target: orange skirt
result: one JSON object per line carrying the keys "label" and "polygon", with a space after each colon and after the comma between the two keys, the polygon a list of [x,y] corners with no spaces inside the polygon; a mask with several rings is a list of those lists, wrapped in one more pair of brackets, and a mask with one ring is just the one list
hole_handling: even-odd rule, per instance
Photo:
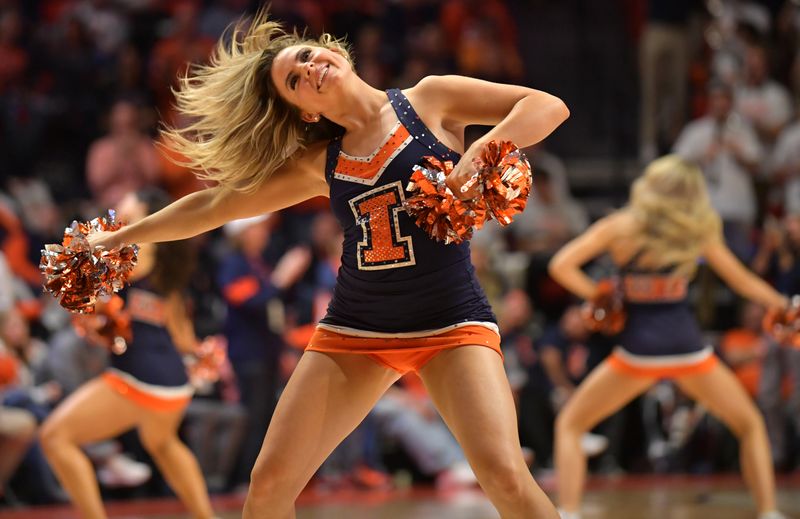
{"label": "orange skirt", "polygon": [[164,388],[170,394],[159,394],[155,391],[149,390],[138,386],[143,384],[137,384],[135,380],[129,380],[125,377],[113,371],[105,371],[100,378],[116,392],[134,403],[150,410],[168,412],[181,410],[188,406],[192,397],[192,391],[191,387],[181,388]]}
{"label": "orange skirt", "polygon": [[649,378],[675,378],[706,373],[710,372],[717,364],[719,360],[710,347],[692,354],[649,358],[631,354],[617,346],[608,359],[609,365],[617,372],[631,376]]}
{"label": "orange skirt", "polygon": [[453,326],[439,330],[434,330],[417,334],[377,334],[344,328],[333,329],[322,325],[318,326],[311,338],[305,350],[327,353],[353,353],[366,355],[377,363],[403,374],[420,370],[441,351],[464,346],[485,346],[495,351],[502,357],[499,334],[494,329],[478,324],[468,324],[461,326]]}

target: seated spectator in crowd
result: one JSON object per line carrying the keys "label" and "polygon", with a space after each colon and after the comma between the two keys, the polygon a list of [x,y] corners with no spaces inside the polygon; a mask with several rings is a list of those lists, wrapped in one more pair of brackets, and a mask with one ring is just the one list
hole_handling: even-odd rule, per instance
{"label": "seated spectator in crowd", "polygon": [[10,269],[14,276],[30,286],[38,288],[42,282],[42,277],[37,265],[33,264],[29,258],[29,241],[21,222],[11,207],[0,199],[0,251],[4,256],[4,262]]}
{"label": "seated spectator in crowd", "polygon": [[[527,370],[527,383],[522,387],[519,399],[519,417],[521,440],[524,445],[532,447],[536,455],[536,464],[541,467],[552,467],[553,441],[553,431],[555,416],[574,391],[576,386],[594,364],[598,363],[610,350],[592,352],[590,344],[592,340],[580,314],[580,307],[575,305],[568,307],[558,322],[547,326],[542,334],[536,339],[530,325],[530,303],[516,300],[525,294],[511,292],[506,301],[500,320],[504,351],[512,352]],[[582,447],[589,456],[600,454],[608,445],[608,438],[588,432],[582,439]],[[506,312],[505,307],[511,308],[513,312]]]}
{"label": "seated spectator in crowd", "polygon": [[89,149],[86,162],[88,184],[96,203],[102,211],[115,207],[126,194],[137,191],[144,187],[156,185],[159,177],[159,165],[157,152],[151,139],[142,130],[138,106],[131,101],[119,100],[112,106],[109,117],[109,131],[108,135],[94,142]]}
{"label": "seated spectator in crowd", "polygon": [[740,326],[726,331],[721,338],[719,347],[723,358],[733,371],[751,397],[756,398],[762,376],[763,362],[769,347],[768,339],[763,334],[761,324],[764,314],[763,307],[750,302],[743,304],[739,321]]}
{"label": "seated spectator in crowd", "polygon": [[782,85],[770,77],[768,52],[765,46],[756,44],[748,46],[745,52],[743,81],[735,91],[735,110],[748,120],[759,136],[763,145],[769,151],[781,131],[792,118],[792,99],[787,89]]}
{"label": "seated spectator in crowd", "polygon": [[198,13],[199,7],[196,2],[189,0],[175,2],[173,13],[170,25],[171,31],[169,35],[156,43],[152,51],[149,78],[149,86],[155,95],[157,108],[161,118],[172,125],[176,121],[172,120],[175,114],[172,88],[178,88],[178,76],[184,72],[189,63],[201,63],[206,62],[212,51],[215,41],[199,32],[198,23]]}
{"label": "seated spectator in crowd", "polygon": [[780,222],[773,219],[767,219],[759,246],[751,264],[754,271],[761,276],[769,279],[779,292],[789,295],[800,294],[800,212],[789,214]]}
{"label": "seated spectator in crowd", "polygon": [[[35,416],[27,410],[0,405],[0,504],[12,502],[6,494],[6,488],[35,438],[37,423]],[[6,388],[16,383],[18,368],[18,360],[6,350],[4,345],[0,342],[0,402]]]}
{"label": "seated spectator in crowd", "polygon": [[414,374],[407,374],[392,386],[378,402],[371,413],[371,417],[377,422],[380,435],[398,443],[415,464],[417,470],[427,477],[435,478],[436,485],[439,489],[477,486],[477,478],[467,462],[463,452],[436,410],[421,380]]}
{"label": "seated spectator in crowd", "polygon": [[548,323],[556,322],[571,301],[571,295],[550,277],[547,268],[547,264],[554,253],[567,242],[582,232],[588,225],[588,218],[584,209],[570,197],[565,180],[554,180],[550,172],[542,165],[537,165],[533,177],[533,195],[529,200],[524,212],[516,217],[512,225],[508,226],[507,231],[510,235],[513,248],[528,254],[530,258],[527,270],[526,288],[533,303],[548,302],[539,306]]}
{"label": "seated spectator in crowd", "polygon": [[698,165],[705,175],[712,206],[719,214],[723,222],[723,231],[727,245],[741,260],[751,256],[750,237],[756,217],[756,200],[753,184],[753,177],[756,173],[763,157],[763,150],[756,133],[747,121],[733,111],[733,95],[731,87],[723,83],[714,81],[709,87],[709,111],[707,115],[691,122],[684,128],[674,146],[674,153]]}
{"label": "seated spectator in crowd", "polygon": [[[800,433],[800,349],[787,347],[771,342],[763,362],[762,376],[757,399],[765,414],[765,419],[772,446],[775,463],[779,466],[788,466],[792,462],[788,458],[790,450],[790,440],[786,436],[786,421],[787,417],[794,421],[794,430]],[[774,286],[781,292],[788,295],[800,294],[800,212],[786,215],[782,222],[771,219],[766,221],[758,251],[752,263],[755,272],[771,281]],[[786,376],[793,381],[790,387],[782,385]]]}
{"label": "seated spectator in crowd", "polygon": [[783,193],[780,202],[783,210],[786,214],[800,214],[800,117],[798,117],[793,124],[784,129],[779,135],[773,151],[770,163],[771,180],[775,188]]}

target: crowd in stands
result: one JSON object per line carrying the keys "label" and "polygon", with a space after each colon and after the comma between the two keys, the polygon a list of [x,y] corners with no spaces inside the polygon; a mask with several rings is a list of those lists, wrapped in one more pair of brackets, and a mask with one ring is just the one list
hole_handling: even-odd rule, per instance
{"label": "crowd in stands", "polygon": [[[0,507],[63,502],[66,496],[52,475],[37,440],[37,427],[64,396],[103,370],[110,352],[87,343],[72,327],[70,315],[42,292],[38,261],[43,244],[60,242],[65,224],[102,215],[130,192],[156,185],[175,199],[204,187],[176,158],[157,131],[159,123],[184,124],[172,105],[176,77],[191,63],[205,62],[227,26],[257,9],[260,2],[245,0],[0,0]],[[787,295],[800,293],[800,3],[793,0],[630,0],[613,3],[631,22],[639,56],[639,111],[641,122],[637,158],[640,164],[671,151],[699,164],[705,173],[712,202],[723,219],[725,239],[741,260]],[[234,222],[191,241],[196,258],[188,298],[198,337],[221,334],[227,339],[229,360],[216,384],[199,387],[181,431],[197,456],[212,493],[233,491],[245,485],[280,392],[331,297],[341,253],[341,231],[322,198],[274,214]],[[597,217],[570,190],[569,156],[558,157],[539,146],[525,150],[534,167],[534,195],[511,227],[486,226],[472,241],[473,262],[498,318],[509,377],[517,399],[521,439],[534,472],[552,469],[553,418],[584,376],[609,354],[614,342],[585,329],[577,301],[547,275],[549,257]],[[534,53],[520,47],[515,3],[502,0],[272,0],[271,13],[291,28],[348,37],[359,74],[376,88],[409,87],[426,75],[457,73],[494,81],[522,83]],[[414,481],[449,487],[475,484],[474,476],[416,376],[406,376],[384,396],[366,420],[324,464],[314,483],[328,487],[388,488]],[[713,472],[733,470],[738,461],[733,437],[700,407],[690,403],[671,383],[661,383],[585,437],[581,447],[596,457],[591,469],[598,472]],[[800,350],[779,347],[760,331],[761,308],[744,304],[701,265],[690,297],[709,338],[765,413],[776,466],[784,472],[800,468]],[[162,495],[168,492],[134,433],[87,448],[107,498]],[[613,275],[611,263],[600,260],[588,268],[595,279]]]}

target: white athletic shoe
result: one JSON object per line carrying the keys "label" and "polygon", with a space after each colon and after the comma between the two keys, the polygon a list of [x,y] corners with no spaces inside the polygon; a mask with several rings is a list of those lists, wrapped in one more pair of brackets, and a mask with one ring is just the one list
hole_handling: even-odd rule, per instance
{"label": "white athletic shoe", "polygon": [[129,487],[135,487],[140,485],[149,480],[152,474],[151,468],[147,464],[136,461],[123,454],[115,454],[107,460],[105,464],[97,470],[98,481],[103,485],[110,488]]}
{"label": "white athletic shoe", "polygon": [[587,457],[593,457],[605,451],[608,447],[608,439],[604,436],[591,433],[585,433],[580,440],[581,449]]}
{"label": "white athletic shoe", "polygon": [[559,512],[560,519],[581,519],[580,513],[576,512],[567,512],[563,510],[559,509],[558,510],[558,514]]}
{"label": "white athletic shoe", "polygon": [[778,511],[768,511],[770,512],[766,512],[759,515],[759,519],[788,519],[788,517]]}

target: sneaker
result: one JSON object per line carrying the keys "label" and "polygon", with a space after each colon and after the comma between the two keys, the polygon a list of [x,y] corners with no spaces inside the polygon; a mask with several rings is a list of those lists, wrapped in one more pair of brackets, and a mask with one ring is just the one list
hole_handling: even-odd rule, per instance
{"label": "sneaker", "polygon": [[763,513],[759,515],[759,519],[787,519],[789,518],[780,512],[775,510]]}
{"label": "sneaker", "polygon": [[604,436],[591,433],[585,433],[581,438],[580,442],[583,453],[588,457],[593,457],[605,451],[608,446],[608,439]]}
{"label": "sneaker", "polygon": [[478,481],[470,465],[465,461],[458,461],[449,468],[439,473],[436,478],[436,488],[441,490],[448,489],[473,487],[477,485]]}
{"label": "sneaker", "polygon": [[581,513],[575,512],[567,512],[563,510],[559,509],[558,510],[558,511],[560,519],[581,519],[580,514]]}
{"label": "sneaker", "polygon": [[116,454],[107,460],[105,464],[97,470],[98,479],[101,484],[109,488],[134,487],[138,486],[149,480],[152,474],[151,468],[147,464],[136,461],[123,454]]}

